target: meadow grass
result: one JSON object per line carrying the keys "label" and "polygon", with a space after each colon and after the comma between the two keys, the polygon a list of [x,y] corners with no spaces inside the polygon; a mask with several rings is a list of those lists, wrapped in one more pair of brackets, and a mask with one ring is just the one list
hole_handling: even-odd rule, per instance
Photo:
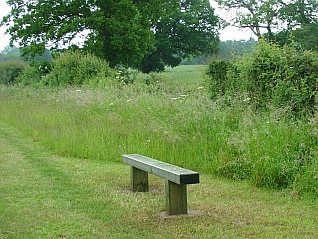
{"label": "meadow grass", "polygon": [[318,209],[317,204],[295,199],[284,191],[267,190],[256,188],[246,182],[240,182],[217,178],[207,174],[201,174],[201,184],[189,186],[189,208],[197,213],[193,217],[162,217],[160,213],[165,210],[164,201],[164,183],[161,178],[150,176],[150,193],[134,193],[129,190],[129,167],[120,163],[110,162],[115,159],[100,160],[65,157],[54,155],[33,139],[27,138],[15,129],[0,122],[0,238],[160,238],[318,238]]}
{"label": "meadow grass", "polygon": [[18,129],[36,141],[40,141],[45,146],[58,155],[99,160],[110,162],[119,162],[121,154],[134,153],[141,154],[205,173],[221,175],[233,179],[247,179],[255,185],[273,188],[287,188],[296,197],[306,197],[316,200],[318,193],[318,170],[317,166],[318,130],[317,116],[296,122],[286,118],[283,109],[274,109],[268,112],[256,113],[244,99],[210,101],[204,86],[204,66],[181,66],[161,74],[156,80],[163,78],[164,82],[146,85],[139,81],[132,85],[112,86],[102,89],[75,88],[49,89],[45,88],[36,90],[32,88],[0,87],[0,120]]}

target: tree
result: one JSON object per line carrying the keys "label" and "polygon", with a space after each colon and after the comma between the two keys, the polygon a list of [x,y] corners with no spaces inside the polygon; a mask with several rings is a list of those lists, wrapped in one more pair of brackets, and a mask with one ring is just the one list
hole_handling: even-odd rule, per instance
{"label": "tree", "polygon": [[167,11],[166,10],[166,15],[160,17],[157,22],[154,23],[153,27],[155,30],[155,48],[147,54],[141,63],[141,70],[144,72],[163,70],[165,65],[168,65],[173,67],[179,65],[182,60],[183,59],[189,56],[198,56],[203,54],[208,55],[217,52],[217,46],[219,41],[217,27],[219,23],[219,18],[214,14],[214,10],[210,5],[208,0],[182,0]]}
{"label": "tree", "polygon": [[280,24],[279,14],[281,5],[277,0],[264,0],[260,1],[254,0],[217,0],[218,4],[222,7],[228,10],[236,10],[235,18],[231,19],[231,24],[238,27],[244,28],[248,28],[259,38],[261,38],[264,31],[268,33],[268,38],[270,39],[272,38],[273,28],[278,27]]}
{"label": "tree", "polygon": [[[11,43],[18,42],[22,47],[26,47],[25,53],[42,52],[47,46],[51,49],[59,49],[67,47],[78,48],[91,52],[109,61],[112,66],[119,64],[136,67],[140,66],[140,61],[158,51],[161,59],[167,59],[163,62],[170,64],[175,58],[176,53],[180,58],[195,51],[202,51],[208,49],[206,45],[208,40],[212,39],[210,32],[213,28],[213,43],[217,41],[217,33],[215,29],[218,23],[212,9],[208,4],[208,0],[85,0],[6,0],[13,10],[3,19],[2,24],[7,24],[9,27],[7,31],[11,36]],[[82,46],[73,44],[81,35],[84,41]],[[189,37],[194,37],[197,33],[201,33],[193,39],[198,44],[189,41]],[[173,30],[178,30],[177,35],[171,35]],[[194,34],[189,35],[191,29]],[[196,50],[191,50],[194,45]],[[208,20],[202,19],[208,16]],[[164,39],[166,43],[161,43]]]}
{"label": "tree", "polygon": [[298,27],[302,27],[307,25],[318,21],[318,1],[316,0],[297,0],[285,1],[288,3],[284,3],[282,0],[280,1],[283,6],[281,13],[283,19],[288,22],[288,25],[292,28]]}
{"label": "tree", "polygon": [[[110,61],[112,65],[120,64],[136,65],[143,56],[153,45],[154,38],[153,34],[150,30],[150,24],[138,8],[138,4],[130,0],[54,0],[36,0],[32,1],[26,0],[8,0],[7,2],[12,9],[9,15],[3,18],[3,23],[9,25],[8,32],[11,36],[11,43],[17,42],[24,47],[28,47],[26,53],[32,53],[44,51],[46,45],[54,49],[64,48],[72,44],[72,40],[76,39],[85,33],[88,33],[84,41],[83,48]],[[147,2],[142,0],[136,2]]]}
{"label": "tree", "polygon": [[253,0],[216,0],[223,8],[235,10],[237,12],[235,17],[231,20],[231,24],[238,27],[251,29],[254,34],[259,38],[262,38],[264,33],[267,40],[272,41],[275,39],[275,32],[282,32],[281,38],[284,34],[287,38],[289,32],[297,27],[312,23],[317,21],[318,4],[317,0],[259,0],[261,1]]}
{"label": "tree", "polygon": [[288,26],[285,29],[274,34],[273,41],[280,45],[293,44],[297,47],[300,47],[301,49],[318,51],[318,0],[294,0],[284,4],[284,8],[281,9],[281,18],[287,23],[284,25]]}
{"label": "tree", "polygon": [[302,48],[307,50],[311,50],[318,51],[318,23],[313,23],[306,25],[299,29],[294,30],[293,33],[294,37],[296,42],[299,43]]}

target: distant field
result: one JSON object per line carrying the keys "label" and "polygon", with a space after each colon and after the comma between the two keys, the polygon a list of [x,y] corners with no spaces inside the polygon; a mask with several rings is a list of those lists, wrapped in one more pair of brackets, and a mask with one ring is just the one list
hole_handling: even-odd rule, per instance
{"label": "distant field", "polygon": [[207,67],[208,66],[202,65],[183,65],[175,68],[170,68],[168,67],[163,75],[165,75],[169,77],[174,81],[183,84],[185,83],[192,84],[196,85],[201,83],[202,84],[204,74]]}

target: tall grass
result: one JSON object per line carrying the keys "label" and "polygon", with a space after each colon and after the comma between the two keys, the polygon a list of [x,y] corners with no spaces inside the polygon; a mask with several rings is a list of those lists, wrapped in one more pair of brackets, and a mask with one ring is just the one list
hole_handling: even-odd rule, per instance
{"label": "tall grass", "polygon": [[[274,109],[261,113],[255,113],[243,99],[231,100],[231,104],[227,103],[226,99],[210,100],[207,93],[201,86],[203,82],[202,78],[188,79],[190,83],[185,86],[181,81],[171,79],[166,88],[160,88],[155,91],[148,90],[150,86],[137,81],[134,85],[113,86],[100,90],[69,88],[58,90],[0,87],[0,120],[14,126],[28,135],[35,141],[39,141],[59,155],[119,162],[122,154],[129,153],[142,154],[201,172],[217,174],[236,179],[248,179],[256,185],[277,188],[288,188],[296,195],[318,196],[317,153],[318,116],[314,116],[308,121],[304,119],[294,123],[285,117],[283,109]],[[169,84],[180,87],[169,88]]]}

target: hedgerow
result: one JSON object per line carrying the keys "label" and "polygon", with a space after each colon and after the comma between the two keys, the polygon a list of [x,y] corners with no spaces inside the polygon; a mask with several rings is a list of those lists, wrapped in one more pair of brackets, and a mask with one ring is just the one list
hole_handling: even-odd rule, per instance
{"label": "hedgerow", "polygon": [[4,84],[9,85],[15,84],[17,81],[18,76],[23,72],[27,65],[26,63],[22,61],[16,60],[17,61],[12,61],[0,62],[0,84]]}
{"label": "hedgerow", "polygon": [[215,61],[210,64],[207,73],[209,77],[209,87],[211,96],[220,95],[231,95],[238,92],[246,94],[249,101],[254,104],[257,109],[263,109],[271,106],[288,108],[293,115],[301,115],[315,112],[317,105],[318,79],[318,52],[304,51],[300,52],[293,48],[287,46],[282,48],[276,45],[261,41],[252,53],[239,59],[237,59],[231,62]]}

